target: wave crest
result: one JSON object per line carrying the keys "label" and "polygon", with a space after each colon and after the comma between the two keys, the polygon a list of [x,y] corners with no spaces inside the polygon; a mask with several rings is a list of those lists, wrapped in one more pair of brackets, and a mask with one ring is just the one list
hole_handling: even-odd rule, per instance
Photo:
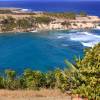
{"label": "wave crest", "polygon": [[86,32],[79,32],[75,34],[71,36],[70,35],[70,39],[74,41],[80,41],[82,45],[87,47],[91,47],[100,42],[100,36],[98,35],[92,34],[94,33]]}

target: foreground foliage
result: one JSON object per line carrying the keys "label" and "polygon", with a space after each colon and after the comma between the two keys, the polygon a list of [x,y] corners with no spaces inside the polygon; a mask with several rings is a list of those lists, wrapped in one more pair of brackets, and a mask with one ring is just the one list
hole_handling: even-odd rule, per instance
{"label": "foreground foliage", "polygon": [[85,55],[83,59],[81,60],[77,59],[76,62],[75,68],[76,68],[73,74],[73,76],[71,76],[73,82],[72,83],[74,87],[73,89],[72,87],[72,92],[75,93],[79,94],[84,97],[88,97],[89,99],[98,100],[100,99],[100,44],[97,45],[93,48],[91,48],[87,50],[85,50]]}
{"label": "foreground foliage", "polygon": [[58,69],[45,73],[38,71],[34,71],[30,69],[26,69],[22,74],[23,75],[17,76],[15,71],[11,70],[5,70],[5,74],[4,77],[0,77],[0,88],[15,90],[18,89],[31,89],[38,90],[42,88],[59,88],[62,92],[66,92],[70,91],[71,93],[78,94],[83,97],[85,97],[89,99],[90,100],[99,100],[100,98],[100,44],[99,44],[95,46],[96,47],[86,49],[85,51],[84,58],[82,59],[76,59],[76,63],[74,65],[69,62],[66,59],[65,63],[67,64],[67,69],[65,68],[64,70]]}

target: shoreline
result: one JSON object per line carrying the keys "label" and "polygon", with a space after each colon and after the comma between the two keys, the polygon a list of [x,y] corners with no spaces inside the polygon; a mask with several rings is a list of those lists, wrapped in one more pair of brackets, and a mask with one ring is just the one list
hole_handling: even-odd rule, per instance
{"label": "shoreline", "polygon": [[96,28],[91,28],[89,29],[66,29],[56,30],[58,29],[52,30],[39,30],[27,31],[15,31],[17,32],[13,31],[4,32],[0,32],[0,34],[10,34],[11,32],[11,34],[24,33],[28,33],[26,32],[30,33],[34,33],[43,32],[56,31],[74,31],[72,30],[79,31],[86,31],[91,30]]}
{"label": "shoreline", "polygon": [[79,28],[75,29],[47,29],[49,30],[45,29],[40,29],[36,30],[38,29],[34,30],[30,30],[32,31],[27,30],[19,31],[21,30],[16,31],[12,31],[0,32],[0,34],[4,34],[15,33],[13,34],[20,33],[28,33],[26,32],[33,33],[43,32],[54,31],[74,31],[72,30],[79,31],[86,31],[95,29],[99,30],[100,28],[87,28],[81,29],[83,28]]}
{"label": "shoreline", "polygon": [[32,12],[22,11],[19,7],[18,9],[16,8],[8,8],[10,9],[5,8],[4,9],[0,9],[0,33],[12,33],[29,32],[35,32],[46,31],[59,30],[57,31],[62,30],[89,30],[95,28],[100,28],[100,18],[97,16],[93,16],[87,15],[87,14],[83,12],[79,14],[70,12],[62,13],[57,13],[41,12],[37,11]]}

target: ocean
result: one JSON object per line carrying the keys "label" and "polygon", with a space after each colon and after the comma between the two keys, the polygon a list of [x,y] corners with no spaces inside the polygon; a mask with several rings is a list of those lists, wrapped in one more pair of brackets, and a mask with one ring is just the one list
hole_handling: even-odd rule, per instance
{"label": "ocean", "polygon": [[26,9],[34,11],[39,11],[54,12],[64,12],[68,11],[66,12],[72,11],[70,12],[75,12],[79,13],[80,11],[84,11],[91,15],[96,15],[100,16],[100,12],[99,14],[100,8],[100,1],[82,1],[84,2],[80,1],[81,2],[72,1],[66,2],[68,1],[64,2],[53,2],[55,1],[51,2],[48,2],[44,1],[46,2],[40,1],[42,2],[26,1],[0,1],[0,7],[10,7]]}
{"label": "ocean", "polygon": [[[40,70],[45,72],[48,71],[53,70],[58,67],[62,69],[66,67],[67,69],[67,67],[64,62],[65,59],[69,60],[69,61],[74,63],[74,59],[77,55],[77,57],[83,57],[84,55],[84,51],[83,53],[84,48],[93,46],[94,45],[99,42],[100,42],[100,30],[98,29],[93,29],[91,30],[85,31],[71,30],[67,31],[67,30],[58,31],[38,32],[30,33],[32,32],[24,33],[10,33],[0,34],[0,70],[11,69],[13,69],[19,72],[21,72],[25,69],[27,68],[31,68],[35,70]],[[14,7],[31,10],[34,11],[40,11],[59,12],[63,12],[70,11],[77,12],[84,11],[91,15],[96,15],[100,16],[100,12],[99,14],[100,8],[100,2],[48,2],[20,2],[22,1],[18,2],[19,1],[15,2],[0,2],[0,7]]]}
{"label": "ocean", "polygon": [[0,34],[0,68],[1,70],[8,69],[13,69],[19,72],[21,72],[25,69],[27,68],[31,68],[35,70],[48,71],[53,70],[58,67],[62,69],[65,67],[67,68],[65,64],[64,65],[64,60],[66,59],[72,62],[74,62],[74,58],[77,57],[82,57],[84,53],[83,52],[84,48],[93,46],[95,44],[99,42],[100,42],[100,30],[83,31],[79,31],[73,30],[68,31],[64,30],[66,31],[56,31],[42,32],[30,33],[32,32],[24,33],[19,33],[13,34],[15,33]]}

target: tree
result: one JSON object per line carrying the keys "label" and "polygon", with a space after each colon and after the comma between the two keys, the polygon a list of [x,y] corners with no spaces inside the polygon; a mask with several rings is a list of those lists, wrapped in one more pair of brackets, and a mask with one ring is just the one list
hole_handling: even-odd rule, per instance
{"label": "tree", "polygon": [[1,22],[2,26],[1,27],[2,31],[5,31],[3,32],[8,31],[12,31],[16,26],[15,19],[13,17],[9,16],[8,17],[3,19]]}
{"label": "tree", "polygon": [[4,79],[3,77],[0,77],[0,89],[3,89],[4,87],[4,83],[3,85]]}
{"label": "tree", "polygon": [[64,13],[65,18],[70,19],[75,19],[76,18],[76,14],[72,12],[68,12],[70,13]]}
{"label": "tree", "polygon": [[31,89],[36,89],[37,90],[45,86],[46,82],[45,74],[41,73],[43,72],[37,71],[33,71],[30,69],[26,69],[24,72],[24,77],[23,75],[24,81],[25,85],[26,83],[26,88]]}
{"label": "tree", "polygon": [[16,23],[18,28],[25,29],[32,27],[32,25],[28,19],[27,18],[23,18],[23,19],[16,20],[18,21]]}
{"label": "tree", "polygon": [[78,94],[83,97],[87,97],[90,100],[99,100],[100,98],[100,43],[92,48],[88,49],[85,51],[85,55],[83,59],[80,60],[80,59],[76,61],[76,65],[75,66],[71,64],[72,65],[69,65],[74,67],[73,73],[70,77],[72,81],[70,82],[73,84],[73,88],[71,88],[72,92],[73,93]]}
{"label": "tree", "polygon": [[16,72],[13,70],[5,70],[6,79],[5,77],[4,82],[4,88],[7,89],[12,89],[10,90],[18,89],[20,86],[20,81],[16,79]]}
{"label": "tree", "polygon": [[5,72],[7,79],[14,80],[16,76],[16,72],[13,70],[5,70]]}
{"label": "tree", "polygon": [[86,12],[83,12],[83,11],[78,14],[82,17],[86,17],[87,16]]}
{"label": "tree", "polygon": [[70,22],[67,21],[66,23],[66,21],[61,23],[62,25],[67,27],[67,28],[71,25]]}
{"label": "tree", "polygon": [[42,16],[40,17],[36,17],[35,19],[36,23],[42,24],[41,23],[45,24],[49,24],[52,20],[50,17]]}
{"label": "tree", "polygon": [[46,78],[46,88],[53,88],[51,89],[55,88],[56,79],[55,78],[54,72],[50,71],[45,74]]}

